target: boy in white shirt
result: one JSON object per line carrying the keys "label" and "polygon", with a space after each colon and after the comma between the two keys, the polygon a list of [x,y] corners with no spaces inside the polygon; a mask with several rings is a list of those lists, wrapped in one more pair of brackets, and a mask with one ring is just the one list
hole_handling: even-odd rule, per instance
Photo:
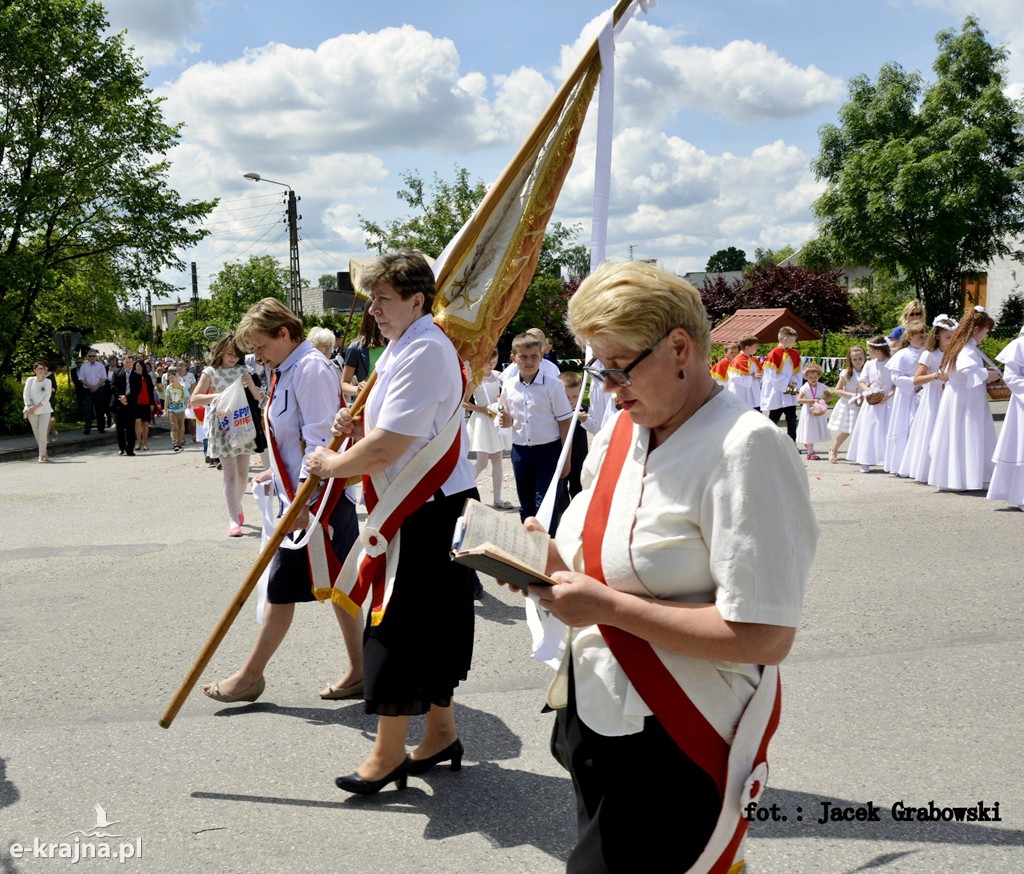
{"label": "boy in white shirt", "polygon": [[[521,519],[535,515],[555,472],[561,447],[567,436],[573,411],[561,382],[541,372],[542,349],[537,338],[529,334],[520,334],[514,339],[512,348],[517,373],[502,380],[501,400],[504,406],[499,425],[513,430],[512,462],[520,504]],[[554,534],[557,527],[557,502],[549,533]],[[568,476],[571,457],[567,458],[560,477]]]}

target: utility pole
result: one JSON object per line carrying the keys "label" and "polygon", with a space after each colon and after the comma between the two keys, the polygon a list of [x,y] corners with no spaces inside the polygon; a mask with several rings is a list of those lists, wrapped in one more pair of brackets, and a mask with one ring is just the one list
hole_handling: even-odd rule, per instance
{"label": "utility pole", "polygon": [[289,302],[291,311],[301,319],[303,314],[302,309],[301,279],[300,274],[297,221],[301,217],[297,216],[297,197],[295,191],[289,187],[287,203],[287,220],[289,228],[290,263],[290,295]]}

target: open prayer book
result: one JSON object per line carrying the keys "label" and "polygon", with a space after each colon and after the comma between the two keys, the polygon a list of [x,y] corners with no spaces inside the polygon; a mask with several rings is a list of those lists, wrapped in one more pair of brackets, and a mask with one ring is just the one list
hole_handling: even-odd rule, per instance
{"label": "open prayer book", "polygon": [[452,556],[455,561],[520,588],[533,584],[553,585],[553,581],[545,574],[550,536],[542,531],[526,531],[516,515],[500,512],[471,499],[466,502],[463,515],[457,523],[452,548]]}

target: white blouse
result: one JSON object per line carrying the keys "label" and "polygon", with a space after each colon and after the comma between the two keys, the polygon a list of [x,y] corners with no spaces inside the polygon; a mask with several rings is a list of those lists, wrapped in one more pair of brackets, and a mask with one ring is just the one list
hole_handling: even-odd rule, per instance
{"label": "white blouse", "polygon": [[[633,447],[616,487],[602,553],[604,575],[610,586],[633,594],[672,601],[715,604],[725,620],[795,627],[799,621],[807,579],[819,532],[810,502],[807,478],[793,444],[772,423],[729,392],[719,392],[655,450],[648,452],[650,430],[633,425]],[[650,710],[633,687],[595,625],[569,630],[578,712],[588,727],[610,737],[638,732]],[[695,659],[655,646],[655,652],[675,677],[710,673],[715,681],[699,688],[690,697],[727,739],[760,678],[757,665]],[[582,572],[582,531],[596,476],[605,456],[613,426],[609,423],[595,439],[582,471],[583,490],[562,516],[556,539],[559,554],[568,566]]]}
{"label": "white blouse", "polygon": [[[365,410],[366,432],[376,428],[415,438],[404,454],[383,472],[391,483],[415,455],[447,425],[453,415],[461,414],[463,391],[460,359],[451,342],[428,314],[415,321],[398,340],[391,340],[375,366],[377,378],[368,398]],[[469,442],[464,421],[460,432],[462,450],[454,470],[441,489],[446,496],[475,488],[473,468],[467,457]]]}

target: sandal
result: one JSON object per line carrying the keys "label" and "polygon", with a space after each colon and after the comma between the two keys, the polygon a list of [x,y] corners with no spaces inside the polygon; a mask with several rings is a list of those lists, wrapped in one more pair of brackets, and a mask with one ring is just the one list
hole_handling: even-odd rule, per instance
{"label": "sandal", "polygon": [[221,692],[219,686],[219,681],[213,683],[212,688],[203,690],[205,695],[210,698],[223,703],[248,702],[248,703],[255,702],[262,694],[265,689],[265,678],[261,677],[257,682],[247,689],[242,692],[234,694],[229,694]]}
{"label": "sandal", "polygon": [[836,464],[838,460],[838,451],[833,447],[829,449],[828,457],[831,464]]}

